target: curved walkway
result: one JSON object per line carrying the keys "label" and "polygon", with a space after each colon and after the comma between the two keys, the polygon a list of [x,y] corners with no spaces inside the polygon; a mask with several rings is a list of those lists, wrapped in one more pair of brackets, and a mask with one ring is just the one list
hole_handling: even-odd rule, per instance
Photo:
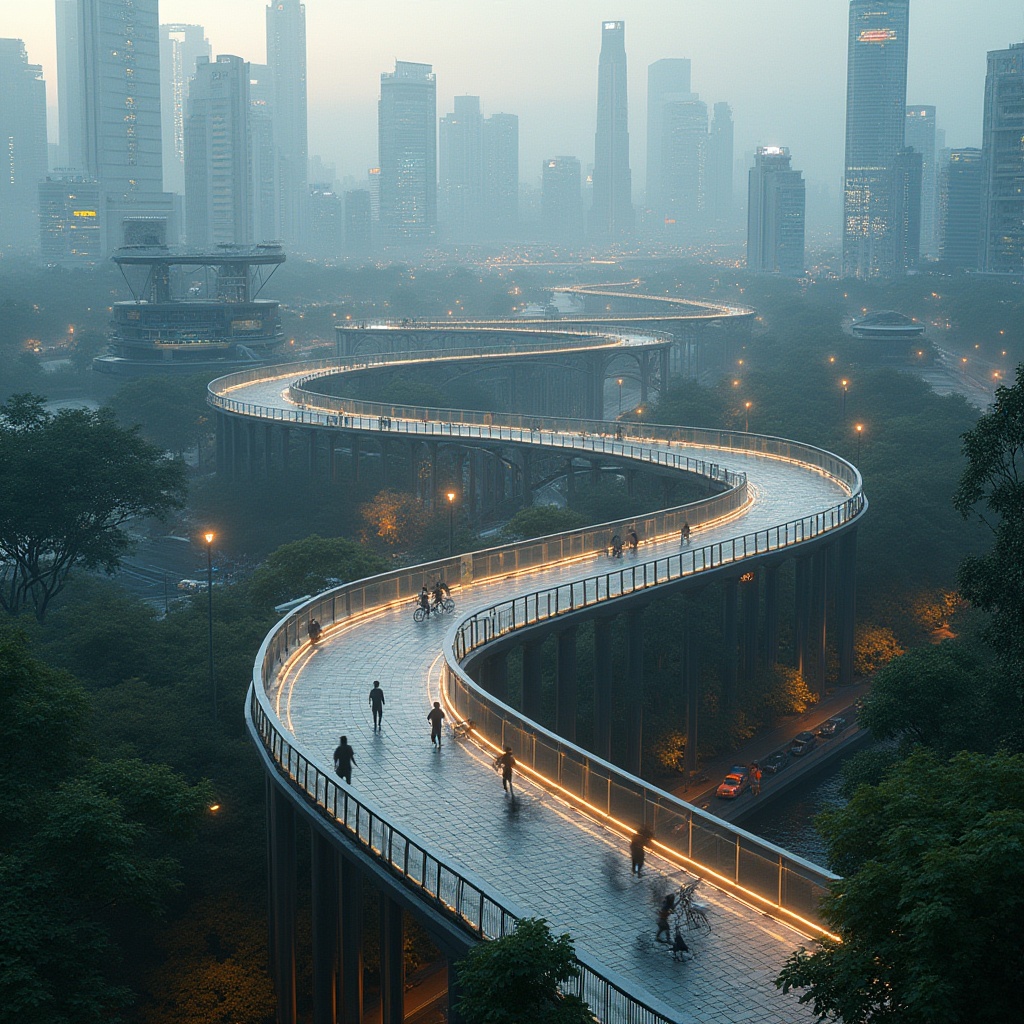
{"label": "curved walkway", "polygon": [[[315,651],[306,646],[285,668],[269,695],[285,729],[294,734],[296,744],[328,771],[337,736],[346,732],[357,754],[352,790],[366,794],[387,816],[425,838],[454,865],[463,865],[507,895],[527,913],[546,917],[557,930],[567,930],[591,959],[619,974],[629,985],[670,1005],[680,1021],[783,1022],[814,1019],[810,1011],[776,990],[772,982],[787,955],[807,938],[704,883],[701,890],[712,909],[712,935],[693,938],[694,960],[684,965],[673,962],[664,947],[652,947],[657,896],[687,876],[678,867],[651,855],[643,879],[631,878],[624,840],[552,794],[517,779],[519,795],[514,804],[504,797],[486,753],[446,732],[443,750],[432,749],[425,715],[438,695],[439,662],[450,622],[432,620],[415,625],[408,605],[381,609],[332,628]],[[725,541],[739,533],[763,529],[840,503],[849,493],[834,479],[794,461],[693,445],[685,453],[748,475],[750,500],[738,525],[735,519],[695,532],[692,544]],[[484,581],[455,590],[459,614],[530,589],[586,577],[609,566],[598,556],[543,567],[515,577]],[[232,386],[228,397],[263,417],[282,419],[300,414],[287,394],[296,374],[281,367],[282,375]],[[380,679],[387,698],[383,732],[372,733],[367,694],[373,679]],[[643,545],[640,559],[677,553],[679,540],[675,536]],[[400,426],[411,431],[434,429],[437,424],[406,420]],[[350,427],[366,429],[372,421],[354,417]]]}

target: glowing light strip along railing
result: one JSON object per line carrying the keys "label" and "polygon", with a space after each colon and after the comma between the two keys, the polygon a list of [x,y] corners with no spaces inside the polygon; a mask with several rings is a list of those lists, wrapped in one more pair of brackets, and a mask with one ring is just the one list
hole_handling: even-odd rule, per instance
{"label": "glowing light strip along railing", "polygon": [[[255,683],[250,689],[248,704],[250,726],[275,764],[294,787],[311,799],[318,809],[358,847],[401,880],[437,912],[480,939],[500,938],[513,931],[519,917],[479,884],[435,857],[428,848],[385,820],[374,808],[359,799],[290,743],[258,699]],[[578,956],[579,977],[562,986],[562,991],[585,999],[604,1024],[673,1024],[673,1019],[642,1001]]]}

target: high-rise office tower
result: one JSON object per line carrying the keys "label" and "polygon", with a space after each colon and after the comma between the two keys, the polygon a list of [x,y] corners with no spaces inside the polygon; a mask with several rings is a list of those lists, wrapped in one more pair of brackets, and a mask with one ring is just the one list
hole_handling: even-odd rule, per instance
{"label": "high-rise office tower", "polygon": [[898,273],[905,273],[916,268],[920,260],[923,155],[911,147],[903,147],[894,160],[894,181],[893,185],[894,205],[893,221],[896,234],[896,269]]}
{"label": "high-rise office tower", "polygon": [[47,263],[71,266],[99,261],[103,254],[99,184],[95,180],[68,173],[48,175],[39,185],[39,229],[41,258]]}
{"label": "high-rise office tower", "polygon": [[257,243],[278,241],[280,233],[278,228],[279,216],[278,170],[274,144],[273,107],[273,85],[269,67],[263,64],[250,64],[249,92],[250,96],[249,122],[253,227],[252,238]]}
{"label": "high-rise office tower", "polygon": [[365,255],[370,252],[372,245],[372,230],[371,197],[368,189],[358,189],[346,192],[344,198],[344,215],[345,219],[344,242],[346,252],[352,255]]}
{"label": "high-rise office tower", "polygon": [[456,241],[476,240],[480,236],[483,210],[484,174],[483,139],[484,125],[479,96],[455,96],[454,111],[440,119],[438,140],[439,162],[438,193],[438,220],[446,236]]}
{"label": "high-rise office tower", "polygon": [[597,237],[611,238],[620,237],[632,231],[634,221],[629,154],[627,83],[627,65],[624,39],[625,25],[623,21],[607,21],[602,23],[602,41],[599,63],[597,113],[593,183],[593,202],[590,215],[590,232]]}
{"label": "high-rise office tower", "polygon": [[200,56],[190,88],[185,123],[185,202],[187,239],[190,246],[209,246],[223,244],[249,244],[252,240],[252,203],[249,120],[250,112],[250,71],[248,63],[234,55],[218,55],[215,62]]}
{"label": "high-rise office tower", "polygon": [[843,263],[845,275],[863,278],[891,278],[898,272],[897,236],[894,221],[895,210],[894,171],[896,155],[904,147],[909,13],[909,0],[851,0],[848,45]]}
{"label": "high-rise office tower", "polygon": [[196,74],[196,62],[201,57],[210,58],[212,51],[202,26],[183,24],[165,24],[160,26],[161,115],[164,189],[169,192],[184,194],[184,126],[190,78]]}
{"label": "high-rise office tower", "polygon": [[483,207],[482,228],[486,238],[508,238],[515,231],[518,221],[519,177],[519,120],[516,114],[496,113],[485,119],[483,127]]}
{"label": "high-rise office tower", "polygon": [[936,146],[936,111],[934,106],[923,105],[913,106],[909,104],[906,108],[905,145],[920,153],[922,158],[921,203],[921,233],[920,252],[923,257],[934,257],[938,255],[937,218],[938,214]]}
{"label": "high-rise office tower", "polygon": [[329,181],[318,181],[311,184],[309,202],[309,250],[316,258],[333,258],[341,255],[344,245],[344,207],[342,198]]}
{"label": "high-rise office tower", "polygon": [[706,193],[708,134],[708,106],[692,93],[689,99],[672,100],[664,104],[661,117],[662,140],[660,149],[663,161],[658,202],[654,209],[655,227],[659,234],[690,241],[696,238],[705,225],[707,213]]}
{"label": "high-rise office tower", "polygon": [[573,243],[581,238],[583,231],[583,220],[581,170],[580,162],[576,157],[562,156],[544,161],[542,171],[541,219],[544,236],[559,243]]}
{"label": "high-rise office tower", "polygon": [[708,141],[706,171],[707,195],[706,204],[708,220],[718,224],[726,224],[732,219],[733,201],[734,127],[731,108],[727,102],[715,103]]}
{"label": "high-rise office tower", "polygon": [[69,99],[83,111],[80,124],[72,126],[71,151],[81,150],[84,174],[99,181],[106,252],[122,245],[166,244],[178,240],[174,196],[163,193],[160,91],[158,0],[78,0],[78,97]]}
{"label": "high-rise office tower", "polygon": [[38,249],[39,243],[39,186],[47,171],[46,89],[41,66],[29,64],[26,49],[22,39],[0,39],[0,152],[0,249],[25,251]]}
{"label": "high-rise office tower", "polygon": [[989,52],[985,91],[982,149],[982,212],[981,269],[989,273],[1023,275],[1024,269],[1024,158],[1024,42],[1013,45],[1008,49]]}
{"label": "high-rise office tower", "polygon": [[646,207],[653,211],[656,219],[660,219],[661,209],[661,182],[665,166],[663,120],[664,107],[669,102],[691,100],[691,61],[681,58],[667,58],[652,63],[648,68],[647,123],[647,158]]}
{"label": "high-rise office tower", "polygon": [[940,239],[940,258],[947,265],[973,271],[978,269],[981,234],[982,154],[981,149],[968,148],[951,150],[939,177]]}
{"label": "high-rise office tower", "polygon": [[84,110],[82,106],[81,63],[79,32],[79,0],[56,0],[55,10],[56,18],[57,74],[58,98],[59,146],[59,167],[80,172],[86,167],[83,149]]}
{"label": "high-rise office tower", "polygon": [[280,196],[278,222],[280,238],[285,244],[296,245],[303,241],[304,212],[308,199],[307,169],[308,153],[306,39],[305,5],[296,0],[275,0],[266,8],[267,42],[267,61],[273,85],[274,146],[277,162],[277,184]]}
{"label": "high-rise office tower", "polygon": [[387,245],[424,244],[435,234],[437,219],[436,116],[436,81],[430,64],[397,61],[394,72],[382,73],[378,110],[379,164],[379,214],[383,239]]}
{"label": "high-rise office tower", "polygon": [[747,266],[753,273],[800,277],[804,276],[805,214],[805,185],[801,171],[792,169],[789,149],[781,147],[758,147],[755,156],[755,165],[749,172],[747,250]]}

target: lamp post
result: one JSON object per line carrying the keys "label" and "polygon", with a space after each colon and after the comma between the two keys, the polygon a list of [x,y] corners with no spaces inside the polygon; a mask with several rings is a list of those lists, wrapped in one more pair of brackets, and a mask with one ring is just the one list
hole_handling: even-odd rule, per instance
{"label": "lamp post", "polygon": [[453,555],[453,516],[454,502],[456,495],[455,491],[448,491],[446,495],[448,502],[449,511],[448,522],[448,553],[450,559]]}
{"label": "lamp post", "polygon": [[745,433],[749,432],[749,412],[752,406],[752,402],[748,400],[744,403],[745,411],[745,424],[744,431]]}
{"label": "lamp post", "polygon": [[846,379],[842,379],[841,382],[842,393],[841,408],[841,417],[845,422],[846,399],[849,381]]}
{"label": "lamp post", "polygon": [[857,437],[857,458],[859,464],[861,455],[861,449],[863,429],[863,424],[859,423],[855,425],[855,429]]}
{"label": "lamp post", "polygon": [[212,543],[216,534],[212,532],[207,532],[204,536],[206,542],[208,577],[208,658],[209,678],[213,707],[213,718],[216,723],[218,717],[216,683],[214,667],[213,626],[212,603]]}
{"label": "lamp post", "polygon": [[621,417],[622,409],[622,394],[623,378],[617,378],[618,392],[618,413]]}

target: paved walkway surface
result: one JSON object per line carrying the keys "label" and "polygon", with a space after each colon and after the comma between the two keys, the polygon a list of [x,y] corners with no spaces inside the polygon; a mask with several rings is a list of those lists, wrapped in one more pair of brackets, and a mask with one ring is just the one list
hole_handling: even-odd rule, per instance
{"label": "paved walkway surface", "polygon": [[[688,876],[676,866],[649,855],[643,878],[632,878],[625,840],[550,794],[518,779],[515,802],[504,796],[488,755],[445,731],[443,749],[432,748],[426,715],[438,693],[438,661],[451,618],[413,623],[411,607],[393,609],[332,629],[318,647],[298,659],[273,695],[280,717],[308,753],[317,752],[328,770],[338,735],[345,732],[356,751],[353,789],[369,794],[385,814],[430,843],[454,865],[468,867],[531,914],[546,917],[557,931],[566,930],[589,956],[675,1008],[680,1021],[727,1024],[810,1021],[811,1011],[774,989],[773,980],[788,954],[807,938],[703,883],[703,898],[711,907],[712,934],[687,936],[696,955],[690,963],[673,962],[666,947],[653,945],[658,898]],[[846,495],[835,482],[782,461],[694,449],[691,455],[709,458],[750,474],[754,499],[741,521],[695,531],[691,543],[699,545],[779,523],[839,502]],[[478,583],[454,591],[459,613],[540,586],[577,579],[609,566],[607,558],[595,558],[518,577]],[[367,694],[374,679],[380,679],[387,701],[382,732],[373,733]],[[678,551],[676,537],[641,547],[640,560]]]}

